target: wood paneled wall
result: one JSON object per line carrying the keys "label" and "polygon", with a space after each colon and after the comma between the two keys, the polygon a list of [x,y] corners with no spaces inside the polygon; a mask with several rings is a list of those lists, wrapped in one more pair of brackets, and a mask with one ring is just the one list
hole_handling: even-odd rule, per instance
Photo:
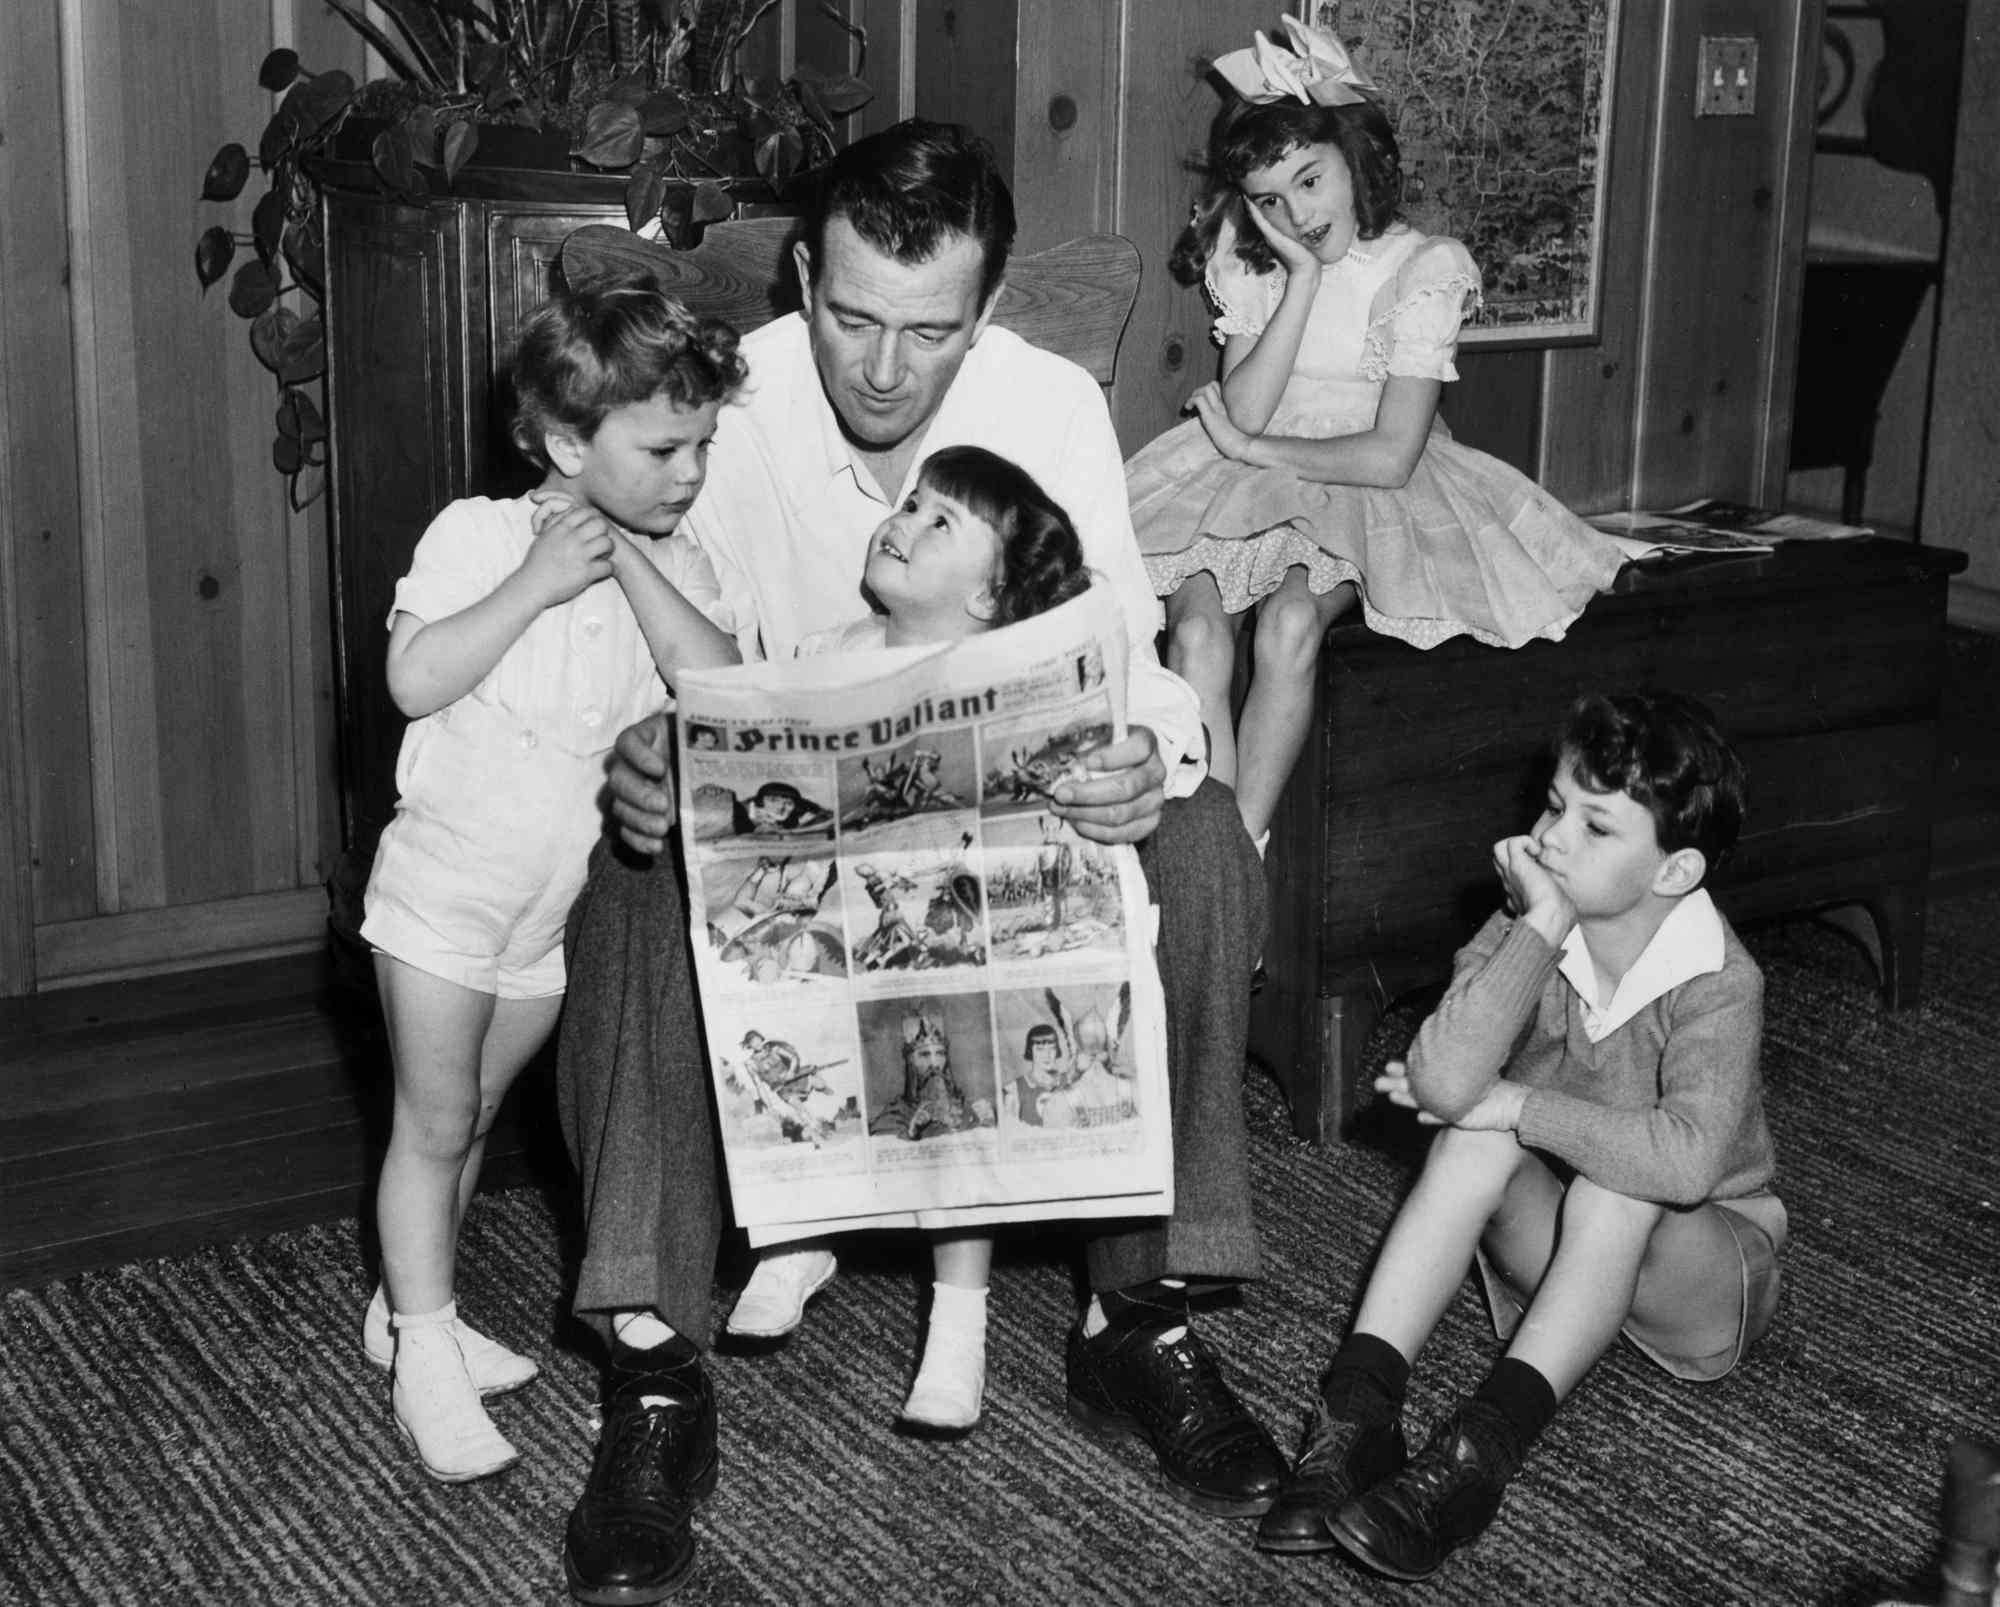
{"label": "wood paneled wall", "polygon": [[[268,454],[275,390],[218,289],[203,298],[191,269],[195,234],[224,214],[197,201],[209,154],[231,136],[253,146],[273,103],[256,85],[258,63],[275,42],[296,43],[317,67],[360,59],[311,0],[247,7],[238,0],[159,0],[145,6],[100,6],[92,0],[0,0],[7,47],[0,76],[0,491],[4,491],[9,692],[7,891],[0,992],[310,941],[322,919],[321,860],[335,834],[323,520],[291,516]],[[252,193],[229,221],[246,228]]]}

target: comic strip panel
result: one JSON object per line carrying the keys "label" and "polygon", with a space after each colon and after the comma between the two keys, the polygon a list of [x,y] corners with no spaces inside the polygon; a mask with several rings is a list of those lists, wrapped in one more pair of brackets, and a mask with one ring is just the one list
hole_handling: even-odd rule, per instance
{"label": "comic strip panel", "polygon": [[942,849],[856,854],[849,862],[839,898],[851,944],[853,971],[858,975],[903,971],[932,971],[985,966],[989,947],[980,876],[966,851],[970,838],[963,836]]}
{"label": "comic strip panel", "polygon": [[864,1064],[867,1131],[878,1144],[917,1146],[996,1126],[996,1084],[988,998],[983,992],[940,996],[916,995],[858,1002],[857,1013]]}
{"label": "comic strip panel", "polygon": [[988,821],[983,829],[992,955],[995,961],[1038,961],[1058,953],[1119,955],[1124,951],[1123,901],[1115,864],[1107,850],[1080,837],[1053,813],[1037,812]]}
{"label": "comic strip panel", "polygon": [[994,994],[995,1029],[1000,1048],[1000,1109],[1010,1130],[1028,1131],[1111,1126],[1136,1121],[1139,1114],[1136,1073],[1126,1041],[1131,1012],[1129,983],[1103,983],[1005,990]]}
{"label": "comic strip panel", "polygon": [[898,824],[922,816],[971,808],[975,798],[977,777],[974,737],[970,728],[929,730],[897,747],[838,761],[839,811],[842,828],[852,847],[890,833]]}
{"label": "comic strip panel", "polygon": [[691,752],[692,818],[686,826],[696,841],[730,848],[760,848],[775,842],[830,843],[834,835],[834,791],[832,774],[825,762],[766,759],[705,761]]}
{"label": "comic strip panel", "polygon": [[1066,778],[1083,777],[1082,756],[1111,742],[1114,730],[1108,701],[1095,699],[1089,708],[1052,718],[1045,712],[1014,720],[994,721],[980,728],[981,765],[980,804],[982,814],[991,817],[1043,810],[1051,800],[1056,784]]}
{"label": "comic strip panel", "polygon": [[733,1012],[717,1029],[717,1107],[729,1147],[753,1152],[813,1151],[825,1158],[838,1151],[850,1151],[855,1169],[864,1165],[863,1076],[846,1012],[760,1010],[753,1007]]}
{"label": "comic strip panel", "polygon": [[774,851],[752,857],[714,856],[700,867],[708,941],[726,980],[750,985],[829,983],[845,980],[849,969],[838,894],[839,864],[830,853],[801,844],[797,854]]}

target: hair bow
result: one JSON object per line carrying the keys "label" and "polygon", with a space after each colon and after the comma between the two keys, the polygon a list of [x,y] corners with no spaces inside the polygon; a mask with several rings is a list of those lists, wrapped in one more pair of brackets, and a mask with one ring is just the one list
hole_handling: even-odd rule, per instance
{"label": "hair bow", "polygon": [[1357,73],[1344,46],[1333,36],[1310,27],[1287,15],[1282,20],[1291,48],[1272,42],[1261,30],[1255,32],[1253,47],[1230,52],[1214,60],[1214,68],[1240,97],[1255,103],[1270,103],[1293,97],[1302,103],[1332,106],[1366,101],[1373,87]]}

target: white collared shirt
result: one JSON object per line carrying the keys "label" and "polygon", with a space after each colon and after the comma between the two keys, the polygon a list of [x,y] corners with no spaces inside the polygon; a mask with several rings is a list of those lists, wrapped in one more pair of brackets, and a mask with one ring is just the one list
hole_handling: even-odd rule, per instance
{"label": "white collared shirt", "polygon": [[1598,1008],[1599,980],[1580,925],[1571,928],[1563,943],[1558,969],[1577,994],[1585,1034],[1591,1043],[1600,1042],[1649,1004],[1694,977],[1721,971],[1724,961],[1724,926],[1707,890],[1699,888],[1679,900],[1617,986],[1609,1005]]}
{"label": "white collared shirt", "polygon": [[1185,796],[1205,774],[1199,706],[1191,687],[1160,665],[1153,642],[1163,619],[1133,536],[1119,446],[1100,388],[1080,366],[1030,345],[1008,330],[990,327],[972,348],[924,437],[922,449],[894,498],[884,498],[871,475],[858,468],[820,383],[804,319],[794,313],[764,326],[743,339],[749,378],[742,400],[723,409],[709,459],[707,483],[683,525],[713,562],[745,658],[790,658],[806,638],[857,619],[869,611],[861,587],[868,540],[885,516],[905,498],[922,456],[946,445],[977,444],[1019,464],[1071,515],[1095,584],[1109,591],[1123,615],[1129,644],[1128,721],[1151,727],[1168,770],[1167,795]]}

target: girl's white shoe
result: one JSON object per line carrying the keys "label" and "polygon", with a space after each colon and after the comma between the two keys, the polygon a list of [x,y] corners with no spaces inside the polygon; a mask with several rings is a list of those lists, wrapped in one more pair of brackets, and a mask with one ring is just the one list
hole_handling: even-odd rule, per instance
{"label": "girl's white shoe", "polygon": [[922,1362],[901,1414],[902,1420],[932,1429],[962,1431],[975,1427],[981,1415],[985,1380],[986,1292],[935,1283],[932,1315],[926,1334]]}
{"label": "girl's white shoe", "polygon": [[[474,1386],[482,1396],[500,1395],[520,1388],[538,1376],[539,1366],[533,1359],[512,1350],[476,1330],[462,1320],[455,1320],[453,1328]],[[393,1367],[395,1344],[384,1287],[378,1283],[363,1318],[363,1348],[368,1361],[385,1371]]]}
{"label": "girl's white shoe", "polygon": [[395,1338],[391,1405],[399,1428],[415,1449],[427,1473],[443,1482],[464,1482],[500,1472],[518,1460],[519,1452],[501,1435],[488,1416],[471,1378],[455,1331],[455,1302],[427,1315],[391,1315]]}

